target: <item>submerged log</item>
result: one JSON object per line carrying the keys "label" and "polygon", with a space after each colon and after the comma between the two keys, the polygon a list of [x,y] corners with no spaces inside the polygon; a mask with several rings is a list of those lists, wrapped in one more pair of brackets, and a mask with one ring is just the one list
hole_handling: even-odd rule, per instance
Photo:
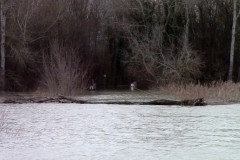
{"label": "submerged log", "polygon": [[170,105],[189,106],[205,106],[206,104],[203,99],[203,98],[188,100],[184,100],[180,101],[170,100],[164,99],[151,101],[143,102],[124,101],[104,101],[106,102],[98,101],[93,102],[95,101],[80,100],[72,98],[61,96],[57,96],[59,97],[39,97],[21,98],[13,98],[7,99],[2,103],[9,104],[15,104],[34,103],[67,103],[86,104],[108,104],[127,105]]}
{"label": "submerged log", "polygon": [[33,103],[77,103],[82,104],[86,103],[86,101],[78,100],[75,99],[62,96],[57,96],[59,97],[36,97],[20,98],[12,98],[4,100],[3,103],[10,104],[16,104]]}
{"label": "submerged log", "polygon": [[202,106],[206,105],[203,99],[204,98],[200,98],[198,99],[188,100],[176,101],[172,100],[168,100],[162,99],[164,100],[158,100],[147,102],[143,102],[143,105],[173,105],[188,106]]}

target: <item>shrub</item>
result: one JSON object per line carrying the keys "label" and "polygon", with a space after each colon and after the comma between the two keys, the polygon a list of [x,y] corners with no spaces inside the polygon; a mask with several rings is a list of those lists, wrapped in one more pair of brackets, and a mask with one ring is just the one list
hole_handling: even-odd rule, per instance
{"label": "shrub", "polygon": [[43,57],[44,61],[43,66],[42,83],[47,90],[48,93],[58,95],[71,95],[75,94],[80,91],[82,91],[86,89],[89,82],[90,77],[89,74],[89,66],[84,63],[81,58],[74,49],[67,47],[58,45],[57,42],[53,42],[55,43],[51,44],[50,51],[50,55],[46,55]]}

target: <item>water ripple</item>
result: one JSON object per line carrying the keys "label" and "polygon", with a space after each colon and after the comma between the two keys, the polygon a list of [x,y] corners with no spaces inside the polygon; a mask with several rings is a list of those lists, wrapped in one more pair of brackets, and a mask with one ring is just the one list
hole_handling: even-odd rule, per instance
{"label": "water ripple", "polygon": [[147,106],[129,106],[107,105],[88,105],[66,104],[31,104],[26,105],[0,105],[0,112],[5,112],[4,125],[5,129],[0,130],[0,159],[7,160],[32,159],[42,159],[77,160],[81,159],[88,160],[96,159],[113,160],[132,159],[130,160],[146,159],[157,160],[161,159],[180,160],[200,160],[205,159],[218,160],[222,159],[227,160],[238,160],[240,156],[240,109],[239,105],[225,106],[212,106],[191,108],[187,107]]}

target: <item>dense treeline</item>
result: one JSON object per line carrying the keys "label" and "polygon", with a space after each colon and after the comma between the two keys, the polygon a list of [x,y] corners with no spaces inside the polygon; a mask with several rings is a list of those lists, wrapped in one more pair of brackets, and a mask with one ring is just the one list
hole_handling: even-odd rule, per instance
{"label": "dense treeline", "polygon": [[[3,87],[5,76],[5,89],[15,91],[33,90],[39,88],[46,88],[56,92],[71,92],[77,88],[86,89],[94,80],[99,88],[119,88],[136,80],[141,87],[148,87],[152,85],[161,85],[171,82],[181,83],[198,82],[206,83],[217,80],[228,80],[234,11],[234,5],[233,0],[119,0],[7,0],[1,0],[1,51],[6,53],[1,55],[1,60],[6,59],[5,67],[1,66],[1,83]],[[239,30],[237,26],[236,31],[236,37],[233,74],[233,80],[238,80],[240,76],[239,45]]]}

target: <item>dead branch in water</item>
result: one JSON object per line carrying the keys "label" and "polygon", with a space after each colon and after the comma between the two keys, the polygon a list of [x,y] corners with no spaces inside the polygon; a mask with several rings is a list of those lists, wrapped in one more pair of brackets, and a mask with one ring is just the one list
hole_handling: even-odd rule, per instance
{"label": "dead branch in water", "polygon": [[15,104],[34,103],[67,103],[86,104],[108,104],[127,105],[170,105],[189,106],[205,106],[206,104],[203,99],[203,98],[188,100],[184,100],[180,101],[170,100],[164,99],[151,101],[143,102],[122,101],[110,101],[102,102],[96,101],[97,102],[84,100],[79,100],[72,98],[61,96],[57,96],[59,97],[42,97],[24,98],[7,99],[2,103],[11,104]]}

